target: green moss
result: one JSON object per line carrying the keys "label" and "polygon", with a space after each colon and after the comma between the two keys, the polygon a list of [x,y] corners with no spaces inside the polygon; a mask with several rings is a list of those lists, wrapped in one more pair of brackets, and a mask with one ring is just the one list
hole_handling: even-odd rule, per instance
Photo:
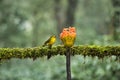
{"label": "green moss", "polygon": [[[52,56],[59,55],[65,55],[66,51],[66,50],[67,49],[62,46],[56,46],[51,49],[46,48],[48,47],[43,47],[27,48],[0,48],[0,60],[4,60],[14,58],[21,58],[19,59],[27,58],[31,58],[35,59],[41,57],[46,56],[50,53]],[[100,58],[102,58],[106,56],[116,56],[118,59],[120,56],[120,46],[98,46],[92,45],[94,46],[87,45],[89,46],[82,45],[84,46],[75,46],[71,48],[71,55],[79,55],[90,56],[94,57],[96,56]]]}

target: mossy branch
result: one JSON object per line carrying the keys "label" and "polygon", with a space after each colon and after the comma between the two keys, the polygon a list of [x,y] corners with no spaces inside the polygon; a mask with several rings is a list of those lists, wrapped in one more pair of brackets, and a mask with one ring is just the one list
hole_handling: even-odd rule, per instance
{"label": "mossy branch", "polygon": [[[62,46],[56,46],[51,49],[46,48],[48,47],[43,47],[27,48],[0,48],[0,60],[4,60],[14,58],[18,58],[22,59],[27,58],[31,58],[35,59],[41,57],[46,56],[50,53],[48,52],[51,52],[51,55],[54,56],[59,54],[60,55],[65,55],[66,51],[66,50],[67,49]],[[100,58],[104,58],[106,56],[111,56],[113,55],[119,58],[120,58],[120,46],[86,46],[82,45],[84,46],[75,46],[71,48],[71,52],[72,54],[70,55],[77,55],[92,56],[92,57],[96,56]]]}

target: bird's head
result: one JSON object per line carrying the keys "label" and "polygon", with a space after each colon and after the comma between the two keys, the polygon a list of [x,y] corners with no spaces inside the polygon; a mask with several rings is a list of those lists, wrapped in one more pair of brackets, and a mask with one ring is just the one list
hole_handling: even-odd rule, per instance
{"label": "bird's head", "polygon": [[56,36],[54,35],[50,36],[53,38],[56,38]]}

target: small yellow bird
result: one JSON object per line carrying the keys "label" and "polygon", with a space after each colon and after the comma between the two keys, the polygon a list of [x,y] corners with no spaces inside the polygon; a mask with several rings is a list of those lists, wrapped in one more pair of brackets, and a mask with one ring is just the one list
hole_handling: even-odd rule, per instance
{"label": "small yellow bird", "polygon": [[56,36],[54,35],[53,35],[46,41],[45,42],[43,46],[44,48],[44,46],[48,46],[49,48],[50,49],[51,49],[53,44],[54,44],[56,40]]}
{"label": "small yellow bird", "polygon": [[[51,49],[53,44],[54,44],[56,40],[56,36],[54,35],[53,35],[46,41],[45,42],[43,46],[44,48],[44,46],[48,46],[49,49]],[[47,59],[50,59],[51,55],[51,54],[50,50],[47,56]]]}

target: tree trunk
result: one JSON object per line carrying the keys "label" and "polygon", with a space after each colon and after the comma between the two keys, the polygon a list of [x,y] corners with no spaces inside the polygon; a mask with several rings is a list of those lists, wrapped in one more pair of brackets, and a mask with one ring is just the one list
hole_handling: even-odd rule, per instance
{"label": "tree trunk", "polygon": [[66,27],[73,26],[75,19],[75,11],[77,6],[78,0],[67,0],[68,4],[67,8],[65,12],[63,11],[61,6],[63,6],[61,2],[61,0],[54,0],[55,4],[54,10],[55,12],[55,17],[57,25],[57,29],[58,33],[59,34],[63,28],[64,27]]}
{"label": "tree trunk", "polygon": [[58,33],[59,34],[64,26],[65,18],[64,12],[62,10],[61,5],[62,7],[61,0],[54,0],[55,4],[54,8],[54,12],[57,25],[57,29]]}
{"label": "tree trunk", "polygon": [[112,30],[111,34],[112,32],[113,38],[114,40],[118,40],[117,28],[120,27],[120,9],[119,11],[120,5],[120,0],[112,0],[112,4],[114,8],[114,13],[111,19],[111,24],[113,24],[109,27],[111,27],[111,32]]}
{"label": "tree trunk", "polygon": [[75,19],[75,13],[78,1],[79,0],[68,0],[68,5],[66,13],[66,26],[68,27],[69,26],[73,26]]}

